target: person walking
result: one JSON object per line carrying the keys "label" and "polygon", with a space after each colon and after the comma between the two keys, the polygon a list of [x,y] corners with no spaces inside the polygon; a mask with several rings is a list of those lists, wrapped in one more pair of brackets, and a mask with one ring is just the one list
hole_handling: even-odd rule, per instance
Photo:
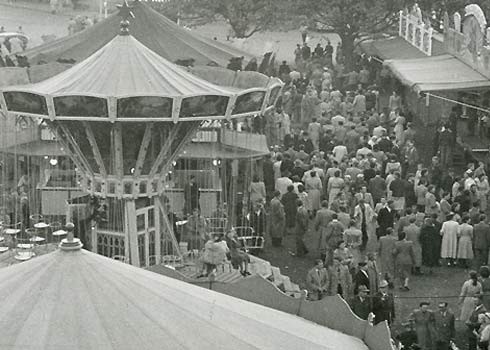
{"label": "person walking", "polygon": [[378,256],[379,256],[381,264],[381,273],[382,277],[389,283],[390,288],[393,288],[393,281],[395,274],[395,263],[393,254],[397,240],[393,228],[387,228],[387,235],[381,237],[379,240]]}
{"label": "person walking", "polygon": [[477,269],[481,266],[487,264],[488,258],[488,254],[490,243],[490,226],[486,222],[486,215],[482,214],[479,218],[479,223],[475,225],[473,231],[474,237],[473,241],[474,245],[474,264]]}
{"label": "person walking", "polygon": [[473,247],[472,249],[473,243],[472,244],[473,236],[473,226],[469,225],[470,217],[465,215],[462,220],[462,223],[459,228],[459,234],[460,236],[458,244],[458,248],[457,257],[461,265],[468,268],[470,264],[473,259]]}
{"label": "person walking", "polygon": [[272,240],[272,245],[277,247],[282,245],[282,239],[284,234],[285,224],[285,216],[284,207],[280,200],[281,193],[278,191],[274,191],[274,198],[270,201],[271,228],[270,232]]}
{"label": "person walking", "polygon": [[296,222],[297,204],[298,196],[295,192],[294,184],[287,187],[287,192],[281,197],[281,202],[284,208],[285,218],[286,229],[291,230],[295,228]]}
{"label": "person walking", "polygon": [[308,211],[301,200],[298,199],[296,202],[297,206],[297,212],[295,217],[296,225],[296,231],[295,229],[296,237],[296,256],[302,257],[308,253],[308,251],[303,240],[305,234],[307,233],[309,224],[309,215]]}
{"label": "person walking", "polygon": [[325,261],[327,266],[330,266],[332,264],[333,254],[334,249],[336,249],[338,245],[343,239],[343,234],[345,227],[338,220],[337,214],[335,212],[332,216],[332,220],[326,226],[325,230],[322,230],[322,234],[320,237],[320,242],[319,246],[321,251],[325,251]]}
{"label": "person walking", "polygon": [[415,257],[413,247],[413,242],[406,240],[406,232],[400,232],[398,241],[395,244],[394,252],[393,253],[395,261],[396,269],[396,274],[399,279],[401,284],[400,289],[408,291],[410,289],[408,285],[410,275],[412,268],[415,264]]}
{"label": "person walking", "polygon": [[434,223],[432,218],[425,218],[424,223],[421,228],[420,233],[420,243],[422,250],[422,265],[428,268],[429,274],[433,274],[433,268],[438,266],[439,262],[440,252],[440,236]]}
{"label": "person walking", "polygon": [[409,225],[402,230],[406,233],[407,240],[413,242],[413,248],[415,259],[415,264],[414,268],[415,268],[414,272],[418,275],[422,274],[421,268],[422,264],[422,248],[420,238],[421,228],[415,224],[416,220],[415,216],[409,217]]}
{"label": "person walking", "polygon": [[441,258],[446,260],[447,266],[456,265],[455,259],[457,258],[457,250],[459,230],[459,225],[455,218],[454,213],[448,214],[448,220],[443,223],[442,227],[440,232],[442,236],[441,249]]}

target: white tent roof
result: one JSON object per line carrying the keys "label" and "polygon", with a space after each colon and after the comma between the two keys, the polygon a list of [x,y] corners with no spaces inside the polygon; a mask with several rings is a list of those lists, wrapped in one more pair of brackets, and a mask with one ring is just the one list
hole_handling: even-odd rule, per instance
{"label": "white tent roof", "polygon": [[0,269],[0,349],[38,350],[105,349],[124,350],[184,349],[215,350],[220,349],[321,350],[368,350],[361,340],[321,326],[295,316],[185,283],[103,257],[83,250],[73,252],[57,251],[23,263]]}
{"label": "white tent roof", "polygon": [[[158,118],[148,116],[147,120],[197,120],[194,116],[183,117],[179,114],[182,106],[192,105],[196,111],[201,107],[205,110],[194,113],[201,119],[219,119],[260,113],[272,106],[270,95],[274,89],[276,98],[283,83],[278,81],[266,86],[245,89],[241,88],[219,86],[196,76],[185,69],[163,58],[142,44],[131,35],[118,35],[103,47],[86,59],[67,70],[46,80],[30,85],[14,86],[3,88],[4,108],[11,112],[43,117],[49,116],[52,120],[59,119],[104,120],[122,119],[118,111],[118,101],[125,98],[147,99],[141,103],[154,107],[160,105],[172,105],[171,113],[162,110]],[[83,110],[91,103],[94,103],[89,112]],[[73,107],[69,113],[63,106]],[[145,117],[138,120],[144,121]]]}

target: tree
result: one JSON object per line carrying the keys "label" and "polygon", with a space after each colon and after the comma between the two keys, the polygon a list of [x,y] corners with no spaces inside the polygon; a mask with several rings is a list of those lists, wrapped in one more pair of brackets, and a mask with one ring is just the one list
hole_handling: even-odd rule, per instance
{"label": "tree", "polygon": [[394,25],[398,19],[398,12],[409,4],[410,0],[300,0],[298,10],[301,11],[312,20],[324,27],[332,28],[332,31],[338,34],[342,41],[342,49],[346,59],[345,64],[348,69],[352,69],[354,64],[353,60],[355,45],[357,40],[366,35],[372,35],[383,31]]}
{"label": "tree", "polygon": [[247,38],[257,32],[268,29],[276,25],[281,16],[280,15],[284,10],[284,6],[285,0],[189,0],[184,2],[183,9],[187,16],[194,19],[201,19],[205,21],[210,22],[220,19],[226,20],[233,30],[235,38]]}

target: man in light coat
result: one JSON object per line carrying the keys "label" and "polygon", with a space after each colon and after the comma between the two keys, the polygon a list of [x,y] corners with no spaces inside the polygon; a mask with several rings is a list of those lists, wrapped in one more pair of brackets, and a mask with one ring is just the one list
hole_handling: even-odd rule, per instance
{"label": "man in light coat", "polygon": [[306,278],[306,282],[308,290],[308,295],[310,300],[320,300],[323,296],[327,294],[329,290],[330,281],[329,276],[327,270],[324,266],[322,259],[317,259],[313,268],[308,271]]}

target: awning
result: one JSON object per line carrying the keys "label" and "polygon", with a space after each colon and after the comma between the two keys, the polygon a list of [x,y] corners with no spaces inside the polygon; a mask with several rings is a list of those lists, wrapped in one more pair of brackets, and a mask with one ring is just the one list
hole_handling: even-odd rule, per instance
{"label": "awning", "polygon": [[[392,38],[373,40],[367,40],[363,41],[359,44],[362,51],[368,55],[378,57],[383,60],[422,58],[427,57],[424,53],[401,37],[394,37]],[[433,39],[432,42],[432,56],[440,55],[444,53],[443,44],[437,40]]]}
{"label": "awning", "polygon": [[425,91],[442,91],[453,90],[474,89],[490,87],[490,80],[458,59],[450,55],[440,55],[440,56],[411,59],[388,60],[383,63],[389,67],[395,76],[405,85],[412,87],[418,92]]}
{"label": "awning", "polygon": [[246,159],[262,157],[269,153],[268,148],[263,152],[251,149],[246,149],[234,146],[225,145],[218,142],[192,142],[184,147],[184,151],[180,158],[187,159]]}
{"label": "awning", "polygon": [[66,154],[63,150],[61,144],[55,141],[39,140],[34,141],[9,147],[3,150],[0,148],[0,152],[10,153],[15,155],[38,156],[66,156]]}

